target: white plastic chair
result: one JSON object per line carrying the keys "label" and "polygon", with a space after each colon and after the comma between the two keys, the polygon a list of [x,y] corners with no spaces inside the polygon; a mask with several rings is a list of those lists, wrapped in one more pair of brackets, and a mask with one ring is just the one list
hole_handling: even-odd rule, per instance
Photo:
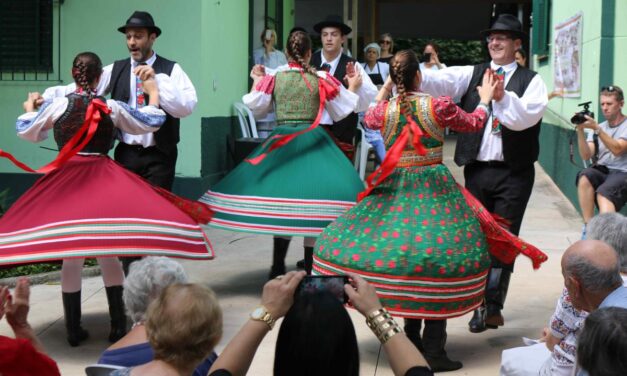
{"label": "white plastic chair", "polygon": [[233,105],[234,111],[238,117],[242,134],[242,137],[249,138],[259,138],[258,134],[255,119],[251,110],[247,106],[240,102],[235,102]]}
{"label": "white plastic chair", "polygon": [[87,376],[106,376],[110,375],[113,371],[126,368],[119,366],[113,365],[99,364],[96,364],[85,367],[85,371]]}
{"label": "white plastic chair", "polygon": [[358,172],[361,179],[364,180],[368,160],[368,156],[373,147],[366,141],[365,132],[360,122],[357,127],[361,135],[361,139],[357,147],[355,154],[355,167]]}

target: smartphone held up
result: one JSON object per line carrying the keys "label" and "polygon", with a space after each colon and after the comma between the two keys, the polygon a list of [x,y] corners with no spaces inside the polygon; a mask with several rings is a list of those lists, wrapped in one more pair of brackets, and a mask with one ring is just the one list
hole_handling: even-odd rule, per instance
{"label": "smartphone held up", "polygon": [[346,304],[348,301],[348,297],[344,290],[344,285],[349,282],[347,276],[334,275],[332,276],[325,275],[323,276],[305,276],[298,287],[295,294],[298,297],[323,291],[327,291],[339,300],[342,304]]}

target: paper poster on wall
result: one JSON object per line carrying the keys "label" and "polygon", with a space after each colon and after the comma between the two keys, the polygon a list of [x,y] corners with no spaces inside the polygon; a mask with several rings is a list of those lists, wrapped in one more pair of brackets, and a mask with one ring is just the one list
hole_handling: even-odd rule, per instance
{"label": "paper poster on wall", "polygon": [[580,12],[554,27],[554,89],[557,91],[562,91],[564,97],[581,97],[581,62],[582,40],[582,23],[583,13]]}

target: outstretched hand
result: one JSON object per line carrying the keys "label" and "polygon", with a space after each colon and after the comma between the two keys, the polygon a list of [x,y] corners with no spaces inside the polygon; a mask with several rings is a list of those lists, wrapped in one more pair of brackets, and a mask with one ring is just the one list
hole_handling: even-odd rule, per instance
{"label": "outstretched hand", "polygon": [[29,92],[27,98],[25,102],[23,102],[23,107],[26,113],[27,112],[31,112],[35,111],[40,107],[44,100],[40,93],[38,92]]}
{"label": "outstretched hand", "polygon": [[366,316],[370,313],[382,307],[378,297],[377,297],[375,288],[357,274],[347,273],[347,274],[351,279],[351,283],[344,286],[344,289],[348,297],[350,302],[362,315]]}
{"label": "outstretched hand", "polygon": [[494,71],[490,70],[493,77],[497,82],[497,85],[493,95],[492,99],[498,102],[505,96],[504,81],[504,77],[499,77]]}
{"label": "outstretched hand", "polygon": [[266,75],[265,68],[266,67],[260,64],[258,64],[253,66],[250,73],[250,78],[256,81],[262,78]]}

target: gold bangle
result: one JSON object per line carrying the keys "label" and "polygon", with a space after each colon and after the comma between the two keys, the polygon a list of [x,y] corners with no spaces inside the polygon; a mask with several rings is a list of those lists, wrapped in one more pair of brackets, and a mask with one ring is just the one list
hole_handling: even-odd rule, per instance
{"label": "gold bangle", "polygon": [[396,326],[390,329],[386,332],[378,337],[378,338],[382,344],[384,344],[391,338],[395,335],[401,333],[402,329],[397,325]]}
{"label": "gold bangle", "polygon": [[382,307],[378,309],[371,312],[367,315],[367,319],[372,319],[382,314],[388,313],[386,309]]}

